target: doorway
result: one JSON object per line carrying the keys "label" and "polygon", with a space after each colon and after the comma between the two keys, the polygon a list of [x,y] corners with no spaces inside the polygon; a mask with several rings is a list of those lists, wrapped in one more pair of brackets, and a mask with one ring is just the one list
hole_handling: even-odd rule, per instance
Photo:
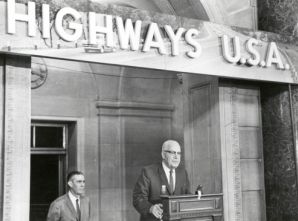
{"label": "doorway", "polygon": [[66,171],[68,142],[67,137],[68,129],[66,124],[51,122],[31,122],[31,167],[30,190],[30,221],[35,221],[46,220],[47,213],[51,202],[64,193],[66,184],[65,175]]}

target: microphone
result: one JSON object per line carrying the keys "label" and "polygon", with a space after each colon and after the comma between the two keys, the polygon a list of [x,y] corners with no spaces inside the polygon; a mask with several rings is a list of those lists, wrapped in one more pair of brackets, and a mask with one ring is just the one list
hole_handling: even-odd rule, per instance
{"label": "microphone", "polygon": [[199,184],[197,188],[196,189],[195,194],[198,195],[198,199],[200,199],[202,194],[203,186]]}

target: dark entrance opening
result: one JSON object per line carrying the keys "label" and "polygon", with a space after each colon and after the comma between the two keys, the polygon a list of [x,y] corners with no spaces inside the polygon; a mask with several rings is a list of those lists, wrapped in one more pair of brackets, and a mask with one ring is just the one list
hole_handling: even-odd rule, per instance
{"label": "dark entrance opening", "polygon": [[47,213],[51,202],[61,195],[65,192],[65,176],[67,156],[67,125],[65,124],[42,122],[35,122],[31,124],[31,167],[30,190],[30,221],[37,221],[46,220]]}
{"label": "dark entrance opening", "polygon": [[36,155],[31,155],[31,178],[30,183],[31,181],[30,198],[30,221],[35,221],[46,220],[47,212],[51,202],[59,196],[61,191],[59,186],[60,180],[61,169],[60,167],[64,160],[64,156],[56,155]]}

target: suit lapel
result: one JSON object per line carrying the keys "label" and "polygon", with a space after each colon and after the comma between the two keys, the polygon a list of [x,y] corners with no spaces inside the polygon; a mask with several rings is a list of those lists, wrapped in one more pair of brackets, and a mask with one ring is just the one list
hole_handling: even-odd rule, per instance
{"label": "suit lapel", "polygon": [[[180,194],[181,190],[180,192],[183,183],[182,182],[181,175],[182,177],[182,172],[179,168],[179,167],[175,169],[175,189],[173,193],[173,195],[177,194]],[[170,192],[170,187],[164,170],[162,166],[162,165],[157,169],[159,169],[159,173],[161,178],[162,185],[166,185],[168,194],[171,195],[172,195]]]}
{"label": "suit lapel", "polygon": [[80,201],[81,205],[80,203],[81,208],[80,206],[81,212],[81,220],[84,220],[84,216],[85,217],[87,216],[86,212],[88,211],[88,207],[87,209],[88,205],[87,202],[85,198],[86,197],[81,197],[81,203]]}
{"label": "suit lapel", "polygon": [[162,164],[160,164],[158,168],[158,172],[160,177],[161,183],[161,185],[166,185],[167,191],[169,195],[171,195],[170,191],[170,187],[168,181],[164,170],[162,166]]}
{"label": "suit lapel", "polygon": [[77,213],[69,197],[68,192],[66,195],[66,204],[69,208],[72,214],[75,214],[76,219],[79,220],[78,214]]}
{"label": "suit lapel", "polygon": [[181,187],[181,178],[180,180],[181,174],[181,169],[180,171],[177,167],[175,170],[176,179],[175,186],[174,194],[178,194],[176,193],[180,194],[179,188],[180,189]]}

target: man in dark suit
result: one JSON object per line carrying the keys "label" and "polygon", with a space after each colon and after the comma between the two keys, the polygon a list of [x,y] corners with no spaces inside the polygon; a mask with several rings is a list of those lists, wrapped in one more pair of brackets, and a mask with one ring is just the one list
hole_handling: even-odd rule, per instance
{"label": "man in dark suit", "polygon": [[48,213],[47,217],[47,221],[90,221],[90,202],[88,197],[84,196],[85,192],[85,179],[83,173],[79,171],[73,171],[68,174],[67,179],[69,190],[65,195],[61,196],[51,203]]}
{"label": "man in dark suit", "polygon": [[162,158],[162,163],[148,166],[143,168],[141,174],[138,179],[136,183],[135,187],[133,191],[133,204],[136,209],[141,215],[140,221],[155,221],[161,219],[163,211],[161,201],[160,195],[166,194],[171,195],[175,195],[190,194],[190,188],[188,176],[186,170],[182,168],[178,167],[180,163],[181,157],[181,150],[180,146],[178,142],[173,140],[169,140],[164,142],[162,146],[162,150],[161,154]]}

